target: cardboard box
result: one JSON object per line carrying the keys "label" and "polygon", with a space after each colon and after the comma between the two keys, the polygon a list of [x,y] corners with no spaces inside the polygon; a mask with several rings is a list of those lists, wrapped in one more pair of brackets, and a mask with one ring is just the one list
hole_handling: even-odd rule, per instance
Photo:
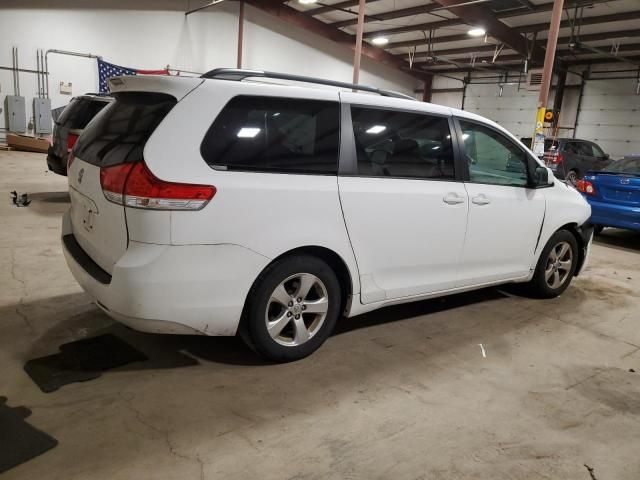
{"label": "cardboard box", "polygon": [[42,153],[47,153],[50,144],[48,139],[10,133],[7,133],[6,138],[7,145],[18,151],[24,151]]}

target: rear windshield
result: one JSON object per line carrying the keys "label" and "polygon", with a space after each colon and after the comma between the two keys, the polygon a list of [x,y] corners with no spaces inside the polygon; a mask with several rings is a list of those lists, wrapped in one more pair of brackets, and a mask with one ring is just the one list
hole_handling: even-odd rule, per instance
{"label": "rear windshield", "polygon": [[630,158],[626,158],[621,160],[615,161],[605,167],[603,170],[610,172],[621,173],[633,175],[640,175],[640,157],[636,158],[632,157]]}
{"label": "rear windshield", "polygon": [[93,121],[89,123],[74,148],[74,155],[89,163],[102,167],[106,167],[124,163],[142,161],[144,145],[159,124],[177,102],[175,98],[166,94],[143,92],[122,92],[114,95],[115,100],[100,112]]}
{"label": "rear windshield", "polygon": [[[557,141],[555,141],[555,144],[553,139],[545,139],[544,146],[544,151],[550,151],[552,146],[555,145],[557,148]],[[530,137],[523,137],[525,138],[521,138],[521,142],[526,146],[529,148],[532,148],[532,138]]]}
{"label": "rear windshield", "polygon": [[71,129],[84,129],[88,123],[92,120],[95,115],[108,105],[108,102],[104,101],[96,100],[85,98],[74,98],[68,106],[63,111],[56,123],[59,125],[63,125]]}

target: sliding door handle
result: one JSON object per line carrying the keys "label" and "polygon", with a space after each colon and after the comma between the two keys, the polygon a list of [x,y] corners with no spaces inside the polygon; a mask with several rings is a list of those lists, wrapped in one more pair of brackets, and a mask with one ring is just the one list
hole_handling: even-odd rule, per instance
{"label": "sliding door handle", "polygon": [[454,205],[464,203],[466,200],[466,198],[454,192],[449,192],[443,197],[443,201],[448,204],[450,205]]}
{"label": "sliding door handle", "polygon": [[480,194],[472,198],[471,202],[477,205],[486,205],[491,203],[491,200],[484,194]]}

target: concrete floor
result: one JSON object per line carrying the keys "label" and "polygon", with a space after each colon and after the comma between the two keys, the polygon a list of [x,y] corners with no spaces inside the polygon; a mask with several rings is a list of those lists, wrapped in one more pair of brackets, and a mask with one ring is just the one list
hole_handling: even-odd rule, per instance
{"label": "concrete floor", "polygon": [[[494,289],[391,308],[342,322],[338,331],[313,357],[288,365],[266,365],[233,338],[175,337],[136,333],[114,323],[89,302],[67,270],[58,240],[61,213],[67,208],[66,179],[47,172],[43,155],[0,151],[0,192],[29,192],[34,201],[28,208],[16,208],[6,200],[0,204],[0,391],[12,406],[24,405],[34,411],[28,421],[58,439],[58,447],[4,474],[6,479],[206,479],[223,478],[300,479],[391,478],[414,479],[591,479],[586,463],[598,480],[640,479],[640,372],[640,344],[640,235],[614,230],[605,232],[594,247],[589,268],[559,300],[539,301],[510,296]],[[55,352],[61,343],[106,332],[118,334],[150,357],[150,362],[129,365],[89,382],[70,384],[49,395],[42,393],[21,368],[26,360]],[[181,366],[184,353],[199,360],[196,366]]]}

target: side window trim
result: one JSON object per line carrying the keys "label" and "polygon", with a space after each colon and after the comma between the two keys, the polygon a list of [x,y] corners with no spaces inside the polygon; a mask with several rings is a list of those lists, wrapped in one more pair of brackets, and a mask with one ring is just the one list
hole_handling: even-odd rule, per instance
{"label": "side window trim", "polygon": [[[453,115],[393,107],[347,102],[340,99],[340,148],[338,172],[338,176],[346,176],[381,179],[395,179],[421,181],[464,182],[464,171],[461,165],[461,158],[456,125]],[[357,168],[356,143],[353,128],[351,111],[352,107],[372,109],[427,116],[438,117],[447,119],[450,132],[453,152],[454,178],[423,178],[415,177],[377,176],[359,175]]]}
{"label": "side window trim", "polygon": [[355,142],[355,136],[353,130],[351,112],[351,105],[340,100],[340,128],[338,176],[353,176],[357,175],[357,160]]}
{"label": "side window trim", "polygon": [[[462,166],[465,173],[465,178],[464,182],[478,184],[482,184],[509,187],[512,188],[520,188],[533,189],[530,156],[526,150],[522,149],[520,145],[515,142],[501,131],[488,124],[472,119],[454,116],[454,120],[456,125],[456,131]],[[508,140],[524,154],[526,160],[525,164],[526,166],[528,183],[526,186],[514,185],[504,185],[486,182],[472,182],[470,178],[469,166],[465,156],[466,152],[463,137],[462,129],[460,124],[460,120],[486,128],[504,137]]]}

